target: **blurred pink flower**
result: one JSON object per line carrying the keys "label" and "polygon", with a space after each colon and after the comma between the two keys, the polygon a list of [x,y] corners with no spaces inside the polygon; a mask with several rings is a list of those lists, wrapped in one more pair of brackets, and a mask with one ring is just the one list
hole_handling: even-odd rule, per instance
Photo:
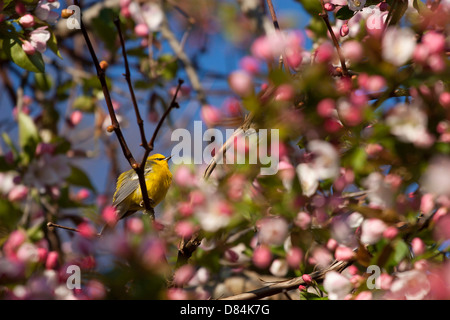
{"label": "blurred pink flower", "polygon": [[50,39],[51,35],[49,31],[47,30],[48,26],[45,26],[37,28],[30,33],[30,41],[32,45],[35,49],[41,53],[44,53],[46,49],[46,44],[49,39]]}
{"label": "blurred pink flower", "polygon": [[387,227],[385,223],[381,220],[374,218],[369,218],[371,219],[367,219],[362,223],[361,230],[361,239],[360,239],[363,244],[374,244],[380,240],[383,234]]}
{"label": "blurred pink flower", "polygon": [[33,27],[35,23],[34,18],[31,14],[26,14],[19,18],[19,22],[24,28],[28,28]]}
{"label": "blurred pink flower", "polygon": [[311,216],[307,213],[303,211],[300,211],[294,220],[295,225],[296,225],[302,229],[305,230],[308,228],[311,222]]}
{"label": "blurred pink flower", "polygon": [[260,245],[262,246],[259,246],[254,250],[252,260],[254,265],[258,268],[263,269],[267,268],[270,264],[272,259],[272,255],[269,248],[264,245]]}
{"label": "blurred pink flower", "polygon": [[182,266],[176,270],[173,279],[173,283],[178,286],[182,286],[188,283],[193,277],[195,273],[195,269],[192,265],[188,264]]}
{"label": "blurred pink flower", "polygon": [[242,70],[236,70],[238,71],[234,71],[229,75],[228,80],[229,85],[233,92],[242,97],[246,97],[252,94],[254,89],[253,79],[251,75],[246,71]]}
{"label": "blurred pink flower", "polygon": [[285,259],[275,259],[271,264],[270,268],[269,270],[272,275],[279,277],[284,277],[287,273],[289,270],[288,265]]}
{"label": "blurred pink flower", "polygon": [[15,185],[11,190],[8,195],[8,200],[12,202],[20,201],[25,200],[28,194],[28,187],[27,187],[23,185]]}
{"label": "blurred pink flower", "polygon": [[45,265],[46,269],[54,269],[57,267],[58,263],[58,259],[59,257],[58,252],[54,251],[50,251],[47,256],[46,262]]}
{"label": "blurred pink flower", "polygon": [[435,156],[431,159],[427,168],[425,172],[421,178],[421,186],[424,192],[432,194],[435,196],[446,195],[450,195],[450,157],[441,155]]}
{"label": "blurred pink flower", "polygon": [[336,260],[341,261],[348,261],[354,258],[355,254],[351,248],[345,246],[339,245],[336,249],[334,255],[335,253],[335,256]]}
{"label": "blurred pink flower", "polygon": [[35,15],[40,19],[45,21],[49,23],[55,23],[60,15],[55,11],[51,11],[54,10],[59,9],[60,5],[59,1],[55,1],[39,0],[39,1],[34,12]]}
{"label": "blurred pink flower", "polygon": [[22,44],[22,48],[24,52],[28,55],[32,55],[35,54],[36,50],[34,46],[33,46],[30,41],[24,40]]}
{"label": "blurred pink flower", "polygon": [[297,270],[302,262],[303,258],[303,251],[298,247],[293,247],[289,249],[286,255],[286,260],[289,266],[290,267],[294,270]]}
{"label": "blurred pink flower", "polygon": [[153,2],[147,3],[140,5],[136,2],[133,1],[127,6],[130,14],[136,24],[145,24],[148,28],[149,32],[154,32],[159,30],[162,23],[164,19],[164,14],[161,8],[158,4]]}
{"label": "blurred pink flower", "polygon": [[135,234],[142,234],[142,233],[144,230],[144,225],[142,220],[136,217],[129,217],[126,221],[126,226],[129,231]]}
{"label": "blurred pink flower", "polygon": [[259,222],[258,235],[258,239],[260,243],[270,245],[279,245],[283,244],[288,235],[288,230],[289,226],[287,222],[284,218],[278,217],[267,217],[269,218],[264,218]]}
{"label": "blurred pink flower", "polygon": [[412,56],[416,45],[416,41],[415,34],[411,29],[407,28],[402,28],[395,26],[393,26],[388,28],[384,35],[382,42],[382,55],[385,60],[397,66],[404,65]]}
{"label": "blurred pink flower", "polygon": [[250,73],[251,74],[257,74],[260,70],[260,62],[255,58],[251,56],[246,56],[242,58],[239,63],[240,68]]}
{"label": "blurred pink flower", "polygon": [[425,273],[421,271],[415,270],[408,271],[397,273],[396,278],[393,282],[390,288],[390,294],[387,295],[387,297],[394,299],[421,300],[425,298],[430,291],[430,284]]}
{"label": "blurred pink flower", "polygon": [[339,273],[335,271],[330,271],[325,274],[325,277],[323,283],[324,289],[328,294],[329,300],[342,300],[349,294],[352,289],[352,285],[350,281],[346,277]]}
{"label": "blurred pink flower", "polygon": [[392,189],[390,184],[385,181],[385,177],[381,173],[377,172],[373,172],[363,181],[363,185],[368,191],[368,196],[371,206],[383,208],[389,208],[393,206],[394,202]]}
{"label": "blurred pink flower", "polygon": [[218,124],[221,120],[223,116],[220,110],[210,105],[203,105],[201,109],[201,117],[202,119],[208,127],[213,127]]}

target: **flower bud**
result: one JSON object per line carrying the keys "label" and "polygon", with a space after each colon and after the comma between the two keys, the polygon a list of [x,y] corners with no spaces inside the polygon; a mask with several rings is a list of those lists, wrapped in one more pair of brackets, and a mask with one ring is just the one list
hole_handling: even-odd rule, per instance
{"label": "flower bud", "polygon": [[28,55],[32,55],[35,54],[36,50],[32,44],[29,41],[25,40],[24,42],[23,40],[22,47],[23,51]]}
{"label": "flower bud", "polygon": [[63,9],[61,12],[61,17],[65,19],[66,19],[73,15],[74,13],[74,11],[66,9]]}
{"label": "flower bud", "polygon": [[33,27],[35,23],[34,18],[31,14],[25,14],[19,19],[19,23],[25,28],[29,28]]}
{"label": "flower bud", "polygon": [[103,60],[99,63],[99,65],[102,70],[106,70],[107,69],[109,65],[107,61]]}
{"label": "flower bud", "polygon": [[327,11],[333,11],[335,9],[335,5],[331,3],[325,3],[324,5],[324,9]]}

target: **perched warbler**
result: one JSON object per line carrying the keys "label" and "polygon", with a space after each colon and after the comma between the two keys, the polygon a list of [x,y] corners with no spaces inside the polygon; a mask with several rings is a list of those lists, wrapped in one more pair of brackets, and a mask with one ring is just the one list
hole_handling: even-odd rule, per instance
{"label": "perched warbler", "polygon": [[[134,169],[122,173],[118,178],[115,192],[113,198],[113,206],[116,208],[118,216],[118,220],[122,219],[130,215],[139,210],[143,210],[143,199],[138,177]],[[169,169],[168,160],[172,157],[166,157],[160,154],[154,154],[147,159],[144,171],[145,180],[148,194],[152,208],[159,204],[164,199],[172,181],[172,175]]]}

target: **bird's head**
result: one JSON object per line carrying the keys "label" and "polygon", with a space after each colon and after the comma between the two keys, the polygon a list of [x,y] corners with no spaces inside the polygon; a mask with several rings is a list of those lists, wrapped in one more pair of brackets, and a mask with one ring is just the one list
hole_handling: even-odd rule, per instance
{"label": "bird's head", "polygon": [[168,159],[169,161],[172,156],[166,157],[164,155],[160,154],[153,154],[147,158],[147,163],[150,163],[162,165],[168,165]]}

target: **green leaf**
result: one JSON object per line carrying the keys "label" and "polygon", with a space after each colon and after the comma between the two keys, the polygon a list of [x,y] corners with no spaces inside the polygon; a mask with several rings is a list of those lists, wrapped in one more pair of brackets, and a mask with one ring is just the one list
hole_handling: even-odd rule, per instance
{"label": "green leaf", "polygon": [[84,112],[90,112],[90,113],[94,112],[96,104],[94,99],[92,97],[86,96],[83,95],[76,98],[73,104],[73,108]]}
{"label": "green leaf", "polygon": [[322,11],[322,7],[320,1],[316,0],[295,0],[300,3],[301,3],[303,7],[311,16],[315,16],[318,14]]}
{"label": "green leaf", "polygon": [[353,17],[353,16],[355,12],[350,9],[349,9],[348,5],[344,6],[342,8],[338,10],[336,14],[336,18],[342,20],[348,20]]}
{"label": "green leaf", "polygon": [[54,33],[51,30],[51,36],[47,43],[48,48],[49,48],[61,59],[63,59],[58,48],[57,41],[57,39]]}
{"label": "green leaf", "polygon": [[51,76],[44,73],[36,73],[34,74],[36,87],[40,90],[45,92],[50,90],[52,86],[52,80]]}
{"label": "green leaf", "polygon": [[70,175],[66,180],[69,183],[76,186],[88,188],[89,189],[96,193],[95,187],[92,184],[90,179],[84,171],[77,167],[71,165],[72,171]]}
{"label": "green leaf", "polygon": [[[35,147],[39,140],[39,135],[38,130],[32,118],[28,115],[22,112],[19,112],[18,115],[19,137],[19,143],[23,150],[30,146]],[[34,152],[34,148],[33,149]]]}
{"label": "green leaf", "polygon": [[27,55],[22,48],[22,44],[19,39],[9,39],[9,41],[3,41],[3,50],[14,63],[18,65],[18,66],[31,72],[41,72],[41,73],[45,72],[45,65],[42,56],[40,52],[36,52],[35,54],[31,55]]}

